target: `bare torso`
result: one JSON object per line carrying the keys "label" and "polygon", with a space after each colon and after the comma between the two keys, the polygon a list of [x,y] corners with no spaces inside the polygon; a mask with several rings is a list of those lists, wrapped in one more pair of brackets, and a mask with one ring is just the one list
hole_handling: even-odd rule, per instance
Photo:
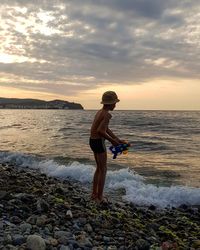
{"label": "bare torso", "polygon": [[99,133],[98,131],[99,125],[103,123],[103,125],[105,129],[106,130],[107,130],[109,122],[109,120],[110,120],[112,116],[111,115],[107,110],[102,109],[98,111],[95,116],[93,123],[91,127],[90,136],[93,139],[103,138],[102,137]]}

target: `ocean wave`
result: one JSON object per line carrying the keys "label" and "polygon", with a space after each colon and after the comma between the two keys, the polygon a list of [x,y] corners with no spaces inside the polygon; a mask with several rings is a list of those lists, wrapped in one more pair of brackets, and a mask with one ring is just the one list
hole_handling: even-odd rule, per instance
{"label": "ocean wave", "polygon": [[[200,205],[200,188],[194,188],[183,186],[178,186],[164,187],[158,186],[151,184],[146,184],[144,178],[136,173],[128,169],[130,168],[123,168],[123,169],[112,171],[108,171],[106,181],[106,189],[124,189],[126,194],[122,197],[125,201],[132,202],[135,204],[143,206],[154,205],[161,208],[170,207],[174,206],[175,207],[182,205],[180,204],[195,205]],[[86,163],[81,163],[77,161],[72,162],[68,164],[61,164],[52,159],[46,159],[35,156],[18,153],[0,152],[0,163],[6,163],[14,165],[20,167],[27,167],[38,170],[46,174],[63,180],[69,178],[76,180],[84,184],[91,184],[95,168],[94,166]]]}
{"label": "ocean wave", "polygon": [[167,145],[163,143],[146,141],[142,141],[136,140],[138,141],[131,141],[129,142],[133,145],[134,151],[159,151],[168,150],[170,149]]}
{"label": "ocean wave", "polygon": [[64,128],[61,128],[57,131],[59,132],[63,132],[67,131],[68,132],[70,130],[74,130],[74,127],[72,126],[68,126]]}
{"label": "ocean wave", "polygon": [[177,207],[183,204],[192,205],[200,205],[200,188],[194,188],[182,186],[160,187],[150,184],[146,184],[143,182],[135,180],[125,180],[119,183],[116,183],[109,187],[116,189],[125,188],[126,193],[123,197],[124,200],[130,202],[143,206],[154,205],[158,207],[164,208],[169,207]]}
{"label": "ocean wave", "polygon": [[1,126],[0,129],[8,129],[14,127],[12,125],[9,125],[5,126]]}
{"label": "ocean wave", "polygon": [[23,126],[20,124],[13,124],[11,125],[5,125],[0,127],[0,129],[5,129],[16,128],[20,128]]}

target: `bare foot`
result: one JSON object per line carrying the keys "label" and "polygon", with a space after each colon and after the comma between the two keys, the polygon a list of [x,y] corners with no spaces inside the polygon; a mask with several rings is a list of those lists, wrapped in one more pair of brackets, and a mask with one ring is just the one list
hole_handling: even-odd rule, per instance
{"label": "bare foot", "polygon": [[98,201],[98,195],[96,194],[92,194],[91,196],[91,200],[96,201]]}
{"label": "bare foot", "polygon": [[107,197],[105,196],[104,196],[100,199],[99,200],[100,204],[108,204],[109,202]]}

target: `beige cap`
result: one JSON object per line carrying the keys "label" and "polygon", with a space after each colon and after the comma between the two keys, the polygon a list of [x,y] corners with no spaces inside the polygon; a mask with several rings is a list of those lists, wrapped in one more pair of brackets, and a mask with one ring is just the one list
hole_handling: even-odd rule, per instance
{"label": "beige cap", "polygon": [[120,101],[118,98],[117,94],[113,91],[107,91],[102,95],[102,99],[101,104],[114,104]]}

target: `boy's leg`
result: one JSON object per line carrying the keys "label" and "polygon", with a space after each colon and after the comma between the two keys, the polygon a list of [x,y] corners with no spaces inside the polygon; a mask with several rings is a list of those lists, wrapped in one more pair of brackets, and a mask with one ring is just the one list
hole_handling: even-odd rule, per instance
{"label": "boy's leg", "polygon": [[92,194],[91,198],[93,199],[97,199],[98,195],[98,181],[100,172],[99,165],[97,159],[97,153],[94,153],[94,155],[96,163],[96,168],[93,179],[93,187]]}
{"label": "boy's leg", "polygon": [[105,181],[107,169],[107,152],[102,152],[104,153],[100,153],[96,154],[97,163],[99,172],[98,173],[98,200],[101,201],[103,200],[103,192]]}

